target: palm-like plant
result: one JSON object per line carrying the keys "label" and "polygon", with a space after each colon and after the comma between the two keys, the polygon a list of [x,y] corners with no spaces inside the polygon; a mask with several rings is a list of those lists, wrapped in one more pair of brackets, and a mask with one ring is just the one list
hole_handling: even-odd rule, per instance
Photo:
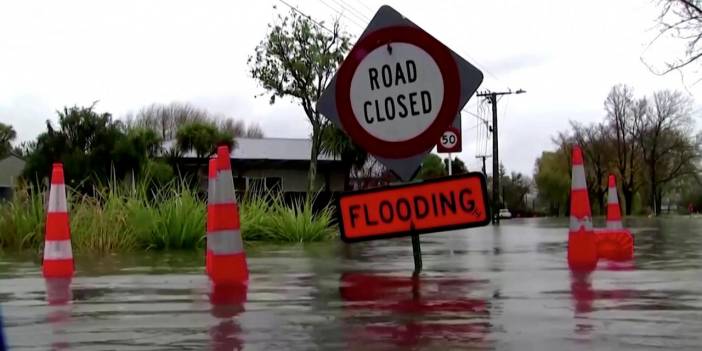
{"label": "palm-like plant", "polygon": [[359,169],[364,166],[369,157],[368,153],[352,141],[346,133],[332,125],[326,125],[323,130],[321,146],[322,152],[338,158],[341,160],[345,173],[345,190],[350,190],[351,186],[350,181],[350,174],[353,169]]}

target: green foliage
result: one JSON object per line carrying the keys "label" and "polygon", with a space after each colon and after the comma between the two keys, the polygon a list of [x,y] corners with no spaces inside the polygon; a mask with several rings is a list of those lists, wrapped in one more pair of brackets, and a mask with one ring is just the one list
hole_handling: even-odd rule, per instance
{"label": "green foliage", "polygon": [[350,176],[353,169],[360,170],[365,164],[369,157],[368,153],[350,139],[348,135],[340,129],[332,125],[327,125],[324,129],[322,139],[321,148],[323,152],[339,158],[345,168],[345,188],[350,191]]}
{"label": "green foliage", "polygon": [[[95,196],[84,195],[70,188],[67,195],[73,248],[76,252],[99,253],[134,250],[172,250],[204,247],[206,202],[184,180],[172,181],[154,190],[146,176],[135,182],[110,180],[107,184],[96,186]],[[241,203],[242,236],[248,241],[306,242],[330,239],[336,232],[332,206],[327,206],[318,212],[312,210],[312,200],[299,200],[288,206],[279,193],[260,193],[248,195]],[[45,193],[31,188],[19,189],[11,202],[0,204],[0,249],[24,250],[29,249],[39,251],[43,243],[45,214]]]}
{"label": "green foliage", "polygon": [[326,240],[331,238],[337,233],[334,224],[334,209],[330,206],[326,206],[318,212],[313,211],[314,198],[295,199],[291,205],[286,204],[281,194],[269,192],[265,193],[261,192],[248,196],[242,203],[242,231],[244,239],[248,241],[303,242],[308,242]]}
{"label": "green foliage", "polygon": [[139,172],[147,157],[154,154],[159,139],[147,132],[136,132],[126,135],[120,122],[114,121],[109,113],[96,113],[93,106],[81,107],[76,106],[58,111],[59,119],[59,128],[55,129],[51,122],[47,120],[47,131],[39,135],[35,143],[26,146],[27,165],[24,171],[25,178],[30,181],[40,181],[49,177],[52,163],[63,162],[67,184],[77,187],[81,184],[88,186],[86,180],[105,182],[112,176],[122,179],[127,175]]}
{"label": "green foliage", "polygon": [[192,150],[195,152],[197,157],[201,159],[210,156],[215,152],[218,145],[227,145],[231,148],[233,141],[233,136],[227,133],[218,131],[215,126],[209,123],[198,122],[194,122],[182,126],[178,131],[176,135],[177,147],[181,152],[186,153]]}
{"label": "green foliage", "polygon": [[12,151],[12,147],[11,143],[16,137],[16,133],[12,126],[0,123],[0,159]]}
{"label": "green foliage", "polygon": [[556,152],[545,152],[536,160],[536,171],[534,179],[538,192],[538,197],[540,204],[546,208],[548,214],[557,216],[560,214],[565,214],[570,186],[569,169],[570,166],[566,158]]}
{"label": "green foliage", "polygon": [[350,47],[350,40],[348,35],[340,30],[339,21],[334,21],[331,32],[318,26],[309,18],[291,10],[287,16],[278,15],[278,23],[269,26],[270,30],[256,48],[254,53],[248,60],[251,75],[270,96],[270,104],[275,103],[276,98],[291,97],[300,103],[312,127],[312,138],[311,159],[308,177],[308,192],[312,193],[314,189],[318,156],[321,151],[322,133],[327,122],[316,109],[316,104],[335,71]]}
{"label": "green foliage", "polygon": [[511,172],[510,176],[503,176],[501,180],[502,202],[503,200],[502,208],[507,208],[515,215],[529,210],[529,204],[526,204],[526,195],[529,193],[531,185],[531,179],[518,172]]}
{"label": "green foliage", "polygon": [[[467,167],[466,167],[464,162],[460,159],[457,157],[455,157],[452,162],[452,174],[455,175],[465,174],[468,173]],[[447,175],[448,173],[449,165],[448,161],[448,157],[447,159],[444,159],[444,165]]]}
{"label": "green foliage", "polygon": [[420,170],[416,177],[418,179],[428,179],[440,177],[447,175],[447,171],[444,167],[443,161],[438,155],[434,154],[429,154],[423,159]]}
{"label": "green foliage", "polygon": [[45,214],[44,209],[44,200],[42,193],[33,188],[25,187],[16,190],[11,202],[0,202],[0,248],[7,248],[19,250],[39,247],[43,238],[42,232],[44,227]]}

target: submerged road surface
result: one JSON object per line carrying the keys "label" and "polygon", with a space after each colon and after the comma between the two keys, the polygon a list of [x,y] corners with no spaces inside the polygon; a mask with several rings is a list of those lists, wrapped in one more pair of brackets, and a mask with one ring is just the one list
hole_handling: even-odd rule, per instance
{"label": "submerged road surface", "polygon": [[72,281],[46,281],[41,277],[39,263],[33,256],[3,253],[0,257],[0,297],[10,350],[241,350],[307,350],[311,349],[376,350],[407,349],[440,350],[631,350],[664,349],[699,350],[702,344],[702,219],[676,217],[662,220],[644,219],[630,222],[636,243],[635,260],[627,263],[600,262],[598,270],[588,275],[572,275],[566,267],[567,222],[543,219],[503,221],[501,226],[425,235],[421,237],[425,273],[416,279],[411,276],[413,260],[409,238],[346,245],[336,242],[298,246],[257,245],[247,248],[251,278],[248,290],[211,291],[204,273],[204,256],[200,253],[146,253],[76,258],[78,274]]}

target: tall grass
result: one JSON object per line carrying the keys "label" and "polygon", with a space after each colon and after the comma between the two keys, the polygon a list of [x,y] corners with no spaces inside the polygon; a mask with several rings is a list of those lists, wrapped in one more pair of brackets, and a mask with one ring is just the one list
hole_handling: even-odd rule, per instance
{"label": "tall grass", "polygon": [[[72,243],[75,251],[102,252],[145,250],[159,250],[192,249],[204,246],[206,201],[184,181],[176,180],[154,189],[148,180],[133,183],[112,181],[95,187],[94,196],[83,195],[69,189],[67,196],[69,206]],[[328,206],[317,212],[313,211],[311,201],[298,200],[287,206],[282,196],[270,193],[255,192],[244,197],[241,203],[241,231],[245,241],[303,242],[324,240],[333,237],[336,231],[332,209]],[[18,250],[33,249],[37,250],[43,245],[45,213],[44,193],[31,188],[19,189],[10,203],[0,203],[0,248]]]}
{"label": "tall grass", "polygon": [[245,240],[260,240],[280,242],[303,242],[327,240],[333,237],[337,231],[334,223],[333,207],[327,206],[317,212],[313,211],[313,200],[307,199],[295,199],[291,205],[286,204],[282,196],[278,194],[257,192],[244,198],[242,205],[242,232]]}

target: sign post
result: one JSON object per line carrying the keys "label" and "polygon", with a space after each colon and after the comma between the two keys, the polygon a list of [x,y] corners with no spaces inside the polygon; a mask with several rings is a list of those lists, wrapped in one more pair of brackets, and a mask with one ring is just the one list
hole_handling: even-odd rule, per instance
{"label": "sign post", "polygon": [[[460,123],[459,113],[484,80],[482,72],[394,9],[383,5],[376,13],[319,98],[316,109],[338,127],[346,132],[352,140],[404,181],[411,180],[417,173],[424,157],[428,154],[456,120]],[[339,199],[338,209],[341,226],[341,237],[346,243],[411,235],[416,274],[423,268],[418,234],[435,231],[454,229],[487,224],[489,216],[484,175],[475,173],[460,177],[428,181],[418,184],[344,194]],[[448,131],[446,144],[460,147],[460,129]]]}
{"label": "sign post", "polygon": [[416,231],[412,223],[410,227],[413,252],[414,266],[415,267],[413,275],[418,275],[421,271],[423,267],[422,259],[421,254],[421,248],[419,239],[419,235]]}

